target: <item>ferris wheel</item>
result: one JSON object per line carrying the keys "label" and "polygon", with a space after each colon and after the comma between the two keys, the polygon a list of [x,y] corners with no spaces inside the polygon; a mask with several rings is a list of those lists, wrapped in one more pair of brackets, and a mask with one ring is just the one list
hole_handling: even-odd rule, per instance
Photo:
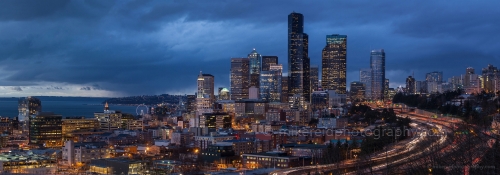
{"label": "ferris wheel", "polygon": [[139,115],[144,116],[142,115],[148,114],[149,109],[146,105],[142,104],[140,105],[138,105],[136,109],[136,114]]}

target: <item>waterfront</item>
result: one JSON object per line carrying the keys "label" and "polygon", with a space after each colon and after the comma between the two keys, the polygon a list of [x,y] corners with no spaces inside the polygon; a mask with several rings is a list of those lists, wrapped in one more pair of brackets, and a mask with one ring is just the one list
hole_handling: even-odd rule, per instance
{"label": "waterfront", "polygon": [[[63,117],[74,116],[84,116],[88,118],[93,117],[93,112],[99,112],[103,111],[104,106],[102,102],[109,98],[95,97],[43,97],[36,97],[41,100],[42,104],[42,111],[47,112],[52,112],[63,115]],[[5,117],[13,117],[18,116],[18,102],[19,98],[15,97],[16,98],[0,98],[0,116]],[[136,106],[120,105],[109,105],[110,110],[116,110],[121,111],[124,113],[130,113],[135,115],[136,111]]]}

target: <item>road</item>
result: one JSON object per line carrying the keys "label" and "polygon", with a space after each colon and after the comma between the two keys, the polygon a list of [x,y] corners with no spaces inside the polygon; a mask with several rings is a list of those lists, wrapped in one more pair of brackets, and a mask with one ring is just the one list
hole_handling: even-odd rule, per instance
{"label": "road", "polygon": [[[332,164],[300,167],[287,169],[283,169],[271,172],[270,175],[300,175],[307,174],[311,172],[331,172],[335,170],[348,174],[353,173],[361,173],[359,172],[367,173],[380,171],[390,166],[409,161],[413,158],[420,157],[430,149],[421,150],[417,150],[415,146],[424,140],[425,136],[430,135],[429,131],[425,131],[411,139],[389,146],[386,151],[372,154],[368,159],[364,160],[361,158],[346,160],[338,163]],[[435,123],[415,117],[413,121],[416,124],[423,124],[436,129],[438,133],[446,133],[447,126],[446,128],[443,123]],[[441,135],[436,135],[431,144],[431,147],[441,145],[450,138],[445,134],[439,134]],[[413,114],[419,117],[417,114]]]}

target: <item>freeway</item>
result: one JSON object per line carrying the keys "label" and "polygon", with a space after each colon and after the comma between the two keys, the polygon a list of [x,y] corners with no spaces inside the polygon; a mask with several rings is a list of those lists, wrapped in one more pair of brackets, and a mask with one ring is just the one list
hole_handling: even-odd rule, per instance
{"label": "freeway", "polygon": [[[430,135],[429,131],[420,132],[415,138],[392,145],[385,151],[381,153],[375,153],[366,160],[363,160],[359,158],[346,160],[335,164],[317,165],[285,169],[277,170],[270,173],[270,175],[298,175],[307,174],[311,172],[317,172],[324,173],[331,172],[335,170],[340,170],[345,173],[354,172],[360,172],[360,167],[370,167],[365,170],[362,169],[361,172],[372,172],[381,170],[388,166],[408,161],[413,157],[417,157],[424,153],[424,151],[416,150],[416,145],[424,140],[425,136]],[[427,125],[437,130],[438,133],[446,133],[445,129],[449,129],[448,128],[439,123],[434,124],[427,121],[418,119],[414,121],[417,124],[422,124]],[[445,134],[438,134],[431,144],[431,147],[442,144],[450,138]],[[388,160],[392,160],[389,164]]]}

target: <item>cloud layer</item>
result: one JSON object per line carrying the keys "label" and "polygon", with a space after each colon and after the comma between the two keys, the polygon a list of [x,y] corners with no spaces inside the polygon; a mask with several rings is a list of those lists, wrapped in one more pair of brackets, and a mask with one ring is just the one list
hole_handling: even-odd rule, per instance
{"label": "cloud layer", "polygon": [[200,71],[214,75],[217,87],[229,85],[230,57],[245,57],[255,47],[260,54],[278,56],[280,63],[287,67],[287,15],[293,11],[302,13],[305,17],[305,32],[310,35],[309,52],[312,64],[321,66],[321,51],[325,44],[325,35],[338,33],[348,35],[348,82],[358,81],[359,69],[369,67],[369,49],[385,48],[387,76],[394,86],[404,84],[405,77],[414,73],[419,80],[428,72],[441,69],[446,77],[462,74],[466,67],[472,66],[478,70],[488,64],[496,64],[500,59],[498,52],[500,35],[496,34],[500,29],[500,12],[496,8],[500,2],[492,1],[473,2],[463,1],[446,2],[442,1],[316,1],[312,4],[304,1],[245,1],[241,0],[227,1],[106,1],[94,0],[41,2],[37,1],[14,0],[0,2],[0,33],[0,76],[1,96],[22,96],[38,94],[42,92],[74,96],[111,96],[157,94],[162,93],[193,94],[196,84],[196,77]]}

